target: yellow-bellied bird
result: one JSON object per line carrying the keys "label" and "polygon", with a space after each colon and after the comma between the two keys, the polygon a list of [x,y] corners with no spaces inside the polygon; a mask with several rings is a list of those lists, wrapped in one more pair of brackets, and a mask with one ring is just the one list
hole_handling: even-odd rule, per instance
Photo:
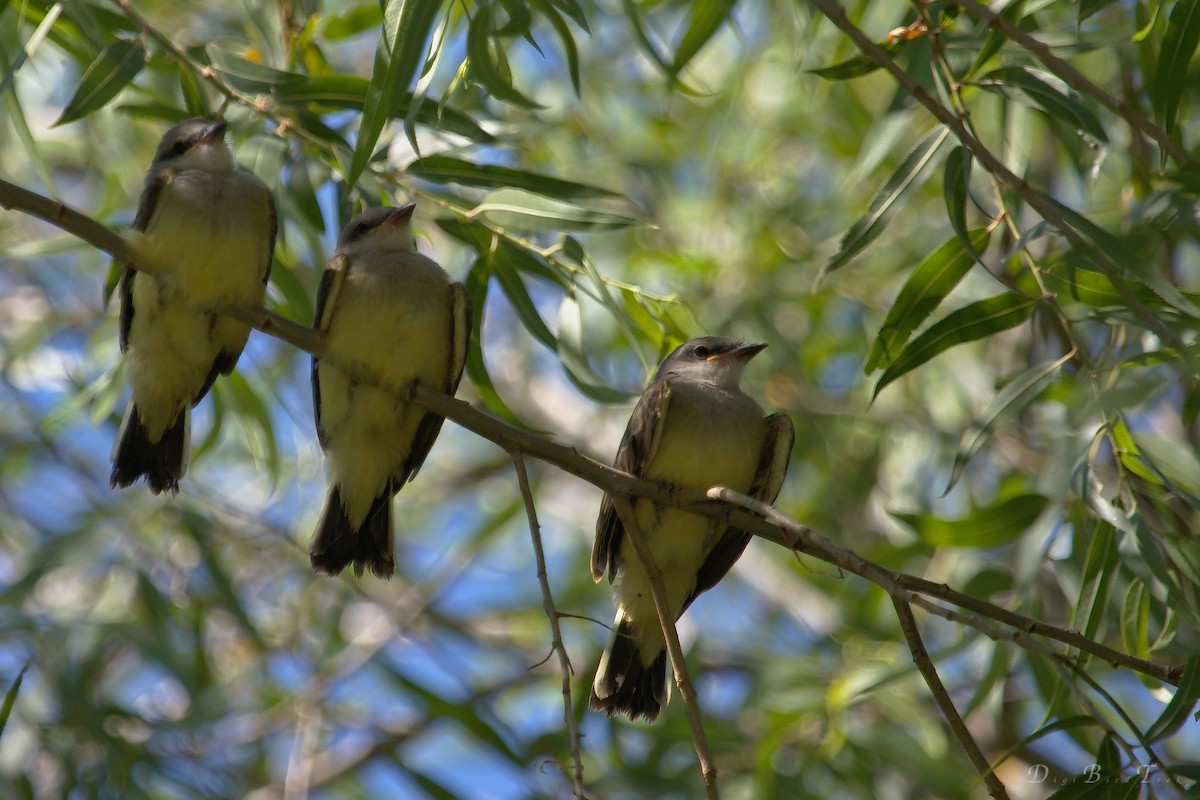
{"label": "yellow-bellied bird", "polygon": [[395,568],[392,527],[392,498],[420,469],[442,426],[443,418],[371,383],[404,389],[415,382],[454,395],[464,370],[471,327],[471,302],[462,284],[452,282],[439,264],[416,252],[410,227],[414,204],[394,208],[375,208],[360,213],[345,228],[319,286],[315,326],[326,335],[326,359],[313,358],[312,385],[317,437],[326,454],[330,491],[309,552],[313,570],[335,576],[351,564],[359,577],[366,568],[378,577],[390,577]]}
{"label": "yellow-bellied bird", "polygon": [[[766,416],[757,403],[739,388],[745,366],[766,344],[742,344],[726,337],[704,337],[681,345],[665,359],[633,411],[613,466],[644,479],[702,489],[722,485],[771,504],[779,493],[787,468],[794,438],[792,421],[782,412]],[[597,669],[590,697],[591,709],[654,720],[668,697],[666,648],[646,572],[627,536],[609,495],[602,500],[591,561],[593,577],[598,582],[607,571],[617,609],[613,630]],[[726,574],[745,549],[750,535],[715,519],[638,499],[634,506],[637,521],[655,561],[662,572],[669,607],[676,621],[699,594],[711,588]]]}
{"label": "yellow-bellied bird", "polygon": [[250,334],[248,325],[212,313],[211,309],[227,306],[261,306],[272,262],[277,225],[274,201],[266,187],[253,175],[237,168],[224,139],[226,122],[191,119],[165,132],[146,177],[130,241],[136,261],[154,272],[124,271],[120,283],[120,340],[132,396],[112,454],[111,486],[127,487],[144,475],[152,492],[175,491],[186,470],[190,411],[207,393],[218,375],[231,373]]}

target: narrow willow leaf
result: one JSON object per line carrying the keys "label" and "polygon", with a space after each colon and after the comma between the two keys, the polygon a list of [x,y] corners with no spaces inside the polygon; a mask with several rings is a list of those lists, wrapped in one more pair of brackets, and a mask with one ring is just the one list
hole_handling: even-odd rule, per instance
{"label": "narrow willow leaf", "polygon": [[474,309],[471,338],[465,370],[476,392],[490,412],[509,423],[526,430],[534,430],[517,416],[498,393],[487,369],[484,354],[482,331],[487,303],[490,272],[482,256],[470,267],[464,284]]}
{"label": "narrow willow leaf", "polygon": [[[860,54],[835,64],[825,67],[806,70],[807,72],[832,81],[847,80],[869,74],[880,68],[878,62],[868,56]],[[876,44],[882,49],[889,53],[895,54],[905,42],[901,38]]]}
{"label": "narrow willow leaf", "polygon": [[471,211],[471,216],[481,216],[490,223],[500,227],[526,231],[615,229],[640,224],[641,220],[624,214],[587,207],[534,194],[521,189],[504,188],[491,193]]}
{"label": "narrow willow leaf", "polygon": [[247,433],[246,442],[249,451],[257,463],[264,468],[273,482],[279,477],[279,454],[270,413],[267,405],[262,398],[250,385],[240,372],[235,371],[225,378],[223,382],[229,398],[230,407],[234,410]]}
{"label": "narrow willow leaf", "polygon": [[28,663],[22,667],[5,695],[3,703],[0,707],[0,733],[2,733],[10,716],[23,681],[24,676],[29,667]]}
{"label": "narrow willow leaf", "polygon": [[557,341],[554,335],[546,325],[514,265],[506,256],[505,250],[491,252],[486,256],[488,267],[497,280],[525,329],[536,339],[552,351],[557,351]]}
{"label": "narrow willow leaf", "polygon": [[670,76],[677,76],[727,21],[737,0],[697,0],[689,4],[690,11],[686,30],[676,50],[669,72]]}
{"label": "narrow willow leaf", "polygon": [[870,203],[868,213],[857,221],[842,238],[838,251],[823,268],[819,278],[845,265],[882,233],[891,217],[898,208],[898,203],[917,185],[932,163],[937,152],[949,135],[949,129],[940,125],[924,137],[905,157],[899,166],[877,191]]}
{"label": "narrow willow leaf", "polygon": [[560,306],[558,318],[558,353],[562,364],[571,382],[588,397],[603,403],[620,403],[628,400],[629,395],[606,386],[593,370],[587,358],[584,348],[584,338],[581,307],[574,297],[566,297]]}
{"label": "narrow willow leaf", "polygon": [[580,74],[578,50],[572,32],[559,12],[546,0],[531,0],[531,2],[551,24],[559,38],[567,64],[569,76],[576,95],[580,95]]}
{"label": "narrow willow leaf", "polygon": [[255,93],[270,93],[282,87],[300,84],[305,80],[301,74],[278,70],[245,58],[220,45],[210,44],[205,50],[213,67],[229,85],[241,91]]}
{"label": "narrow willow leaf", "polygon": [[447,155],[435,155],[421,158],[409,164],[406,170],[408,174],[437,183],[454,183],[479,187],[524,189],[548,197],[567,200],[576,198],[599,197],[621,197],[618,193],[601,188],[507,167],[474,163]]}
{"label": "narrow willow leaf", "polygon": [[[974,61],[961,80],[965,82],[971,80],[987,63],[1009,40],[1007,36],[992,26],[987,26],[987,36]],[[996,9],[1001,17],[1019,27],[1024,16],[1025,0],[1017,0],[1000,9]]]}
{"label": "narrow willow leaf", "polygon": [[207,97],[204,92],[199,78],[189,65],[181,64],[179,68],[180,85],[185,107],[189,115],[193,117],[209,117],[212,113]]}
{"label": "narrow willow leaf", "polygon": [[380,135],[387,120],[398,115],[394,105],[397,92],[407,89],[423,60],[433,25],[439,13],[441,3],[427,0],[387,0],[384,10],[384,23],[376,49],[371,79],[366,95],[356,143],[346,177],[346,185],[354,186],[373,154]]}
{"label": "narrow willow leaf", "polygon": [[1193,711],[1200,696],[1200,654],[1193,654],[1187,659],[1179,685],[1167,707],[1146,733],[1146,741],[1151,744],[1177,732],[1193,715]]}
{"label": "narrow willow leaf", "polygon": [[471,73],[494,99],[516,106],[531,109],[539,109],[543,107],[526,97],[514,87],[506,64],[503,60],[503,50],[493,50],[491,23],[491,7],[485,4],[480,7],[470,25],[467,37],[467,50]]}
{"label": "narrow willow leaf", "polygon": [[1001,93],[1019,101],[1026,101],[1052,117],[1086,134],[1096,142],[1108,143],[1108,137],[1097,115],[1086,103],[1083,97],[1074,91],[1063,81],[1051,73],[1029,67],[1002,67],[986,74],[978,83],[981,88]]}
{"label": "narrow willow leaf", "polygon": [[1130,655],[1140,658],[1149,658],[1148,623],[1151,597],[1144,583],[1138,577],[1131,580],[1124,600],[1121,617],[1121,631],[1124,648]]}
{"label": "narrow willow leaf", "polygon": [[61,114],[52,127],[78,120],[104,107],[137,76],[145,64],[147,55],[140,40],[118,39],[104,47],[85,71]]}
{"label": "narrow willow leaf", "polygon": [[1077,22],[1080,25],[1092,16],[1100,11],[1117,2],[1117,0],[1080,0]]}
{"label": "narrow willow leaf", "polygon": [[1024,533],[1048,505],[1048,499],[1038,494],[1023,494],[1003,500],[992,506],[978,509],[966,517],[959,520],[945,520],[932,515],[891,512],[893,516],[902,521],[914,530],[921,540],[933,546],[949,546],[987,549],[1007,543]]}
{"label": "narrow willow leaf", "polygon": [[1168,135],[1175,135],[1180,105],[1184,91],[1191,85],[1188,76],[1188,68],[1200,40],[1200,0],[1176,0],[1168,19],[1167,27],[1155,66],[1150,88],[1151,102],[1156,119]]}
{"label": "narrow willow leaf", "polygon": [[1093,640],[1098,634],[1101,624],[1107,617],[1110,590],[1114,581],[1120,559],[1116,529],[1102,522],[1097,524],[1089,542],[1073,622],[1074,627],[1083,619],[1083,635]]}
{"label": "narrow willow leaf", "polygon": [[873,396],[877,396],[886,385],[952,347],[986,337],[1021,324],[1031,316],[1038,301],[1013,292],[1009,292],[971,304],[950,314],[919,335],[886,370],[877,383]]}
{"label": "narrow willow leaf", "polygon": [[[889,366],[916,328],[920,326],[945,298],[969,270],[974,262],[972,257],[957,238],[950,238],[924,259],[906,280],[891,307],[873,343],[864,367],[864,374]],[[977,249],[986,249],[991,232],[981,229],[972,232],[969,237]]]}
{"label": "narrow willow leaf", "polygon": [[949,220],[954,231],[974,260],[980,261],[981,257],[980,251],[972,239],[966,226],[966,211],[973,160],[970,150],[960,145],[950,152],[945,165],[943,178],[944,196]]}
{"label": "narrow willow leaf", "polygon": [[590,29],[583,9],[576,0],[549,0],[552,4],[565,13],[584,31],[590,33]]}
{"label": "narrow willow leaf", "polygon": [[1132,436],[1140,452],[1142,461],[1172,490],[1194,507],[1200,507],[1200,460],[1189,446],[1183,443],[1155,435],[1134,432]]}
{"label": "narrow willow leaf", "polygon": [[1013,378],[992,400],[971,424],[961,439],[948,483],[943,494],[947,494],[958,481],[966,467],[988,439],[995,428],[1017,415],[1041,394],[1067,360],[1066,356],[1057,360],[1034,365]]}
{"label": "narrow willow leaf", "polygon": [[331,14],[327,17],[323,31],[324,38],[333,41],[345,39],[370,30],[378,29],[384,23],[383,10],[379,2],[369,2],[351,8],[339,14]]}

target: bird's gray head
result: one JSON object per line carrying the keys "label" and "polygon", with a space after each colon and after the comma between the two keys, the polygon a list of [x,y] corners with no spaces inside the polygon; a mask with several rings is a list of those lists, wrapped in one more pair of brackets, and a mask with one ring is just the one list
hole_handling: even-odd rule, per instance
{"label": "bird's gray head", "polygon": [[220,120],[189,119],[171,128],[163,136],[159,144],[154,158],[153,169],[195,169],[213,172],[231,170],[234,166],[233,155],[223,140],[227,122]]}
{"label": "bird's gray head", "polygon": [[339,238],[337,252],[343,255],[348,255],[368,249],[373,250],[408,252],[415,250],[410,227],[411,218],[416,204],[409,203],[399,207],[384,207],[368,209],[355,216],[344,228]]}
{"label": "bird's gray head", "polygon": [[732,338],[710,336],[692,340],[680,346],[663,361],[656,375],[656,379],[671,379],[712,384],[725,389],[735,390],[739,388],[742,374],[747,363],[768,345],[761,343],[744,344]]}

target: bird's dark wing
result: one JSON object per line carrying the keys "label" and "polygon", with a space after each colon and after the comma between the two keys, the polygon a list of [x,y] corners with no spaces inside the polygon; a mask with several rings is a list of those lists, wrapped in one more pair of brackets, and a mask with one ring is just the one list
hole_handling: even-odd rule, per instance
{"label": "bird's dark wing", "polygon": [[[133,226],[135,230],[144,232],[148,226],[156,208],[163,189],[170,181],[175,173],[171,170],[161,170],[148,179],[141,195]],[[127,266],[123,271],[119,284],[119,342],[121,353],[127,352],[128,340],[134,315],[133,298],[133,282],[137,271]]]}
{"label": "bird's dark wing", "polygon": [[[333,311],[333,306],[336,298],[330,296],[338,294],[335,289],[345,277],[340,260],[336,257],[323,272],[318,286],[314,318],[314,327],[324,335]],[[311,360],[311,381],[315,424],[319,443],[325,448],[328,443],[328,438],[322,427],[321,418],[321,403],[318,368],[318,360],[314,355]]]}
{"label": "bird's dark wing", "polygon": [[[765,503],[773,503],[780,491],[786,474],[794,442],[795,434],[792,421],[785,413],[779,412],[767,418],[767,432],[757,470],[749,492],[750,496]],[[695,589],[684,605],[684,610],[701,593],[715,586],[732,567],[749,543],[751,534],[729,527],[715,545],[698,572]]]}
{"label": "bird's dark wing", "polygon": [[[663,379],[651,385],[642,396],[635,407],[614,461],[614,467],[637,477],[641,477],[657,448],[671,395],[670,384]],[[611,497],[607,494],[603,497],[597,524],[591,559],[592,578],[598,582],[607,571],[610,582],[614,579],[619,562],[621,543],[624,531]]]}
{"label": "bird's dark wing", "polygon": [[[450,287],[451,321],[449,335],[451,360],[446,382],[441,388],[447,394],[453,397],[460,382],[466,361],[472,326],[472,303],[462,283],[453,283]],[[404,481],[411,480],[418,472],[439,433],[445,418],[428,412],[419,423],[405,468]]]}
{"label": "bird's dark wing", "polygon": [[268,282],[273,264],[273,258],[278,230],[278,221],[276,205],[272,196],[264,187],[264,191],[268,207],[269,229],[269,235],[267,253],[262,278],[263,285],[266,286]]}

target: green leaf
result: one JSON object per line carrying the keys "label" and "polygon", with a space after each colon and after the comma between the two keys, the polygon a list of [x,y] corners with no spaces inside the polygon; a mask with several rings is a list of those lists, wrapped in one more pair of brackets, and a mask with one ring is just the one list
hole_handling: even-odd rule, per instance
{"label": "green leaf", "polygon": [[490,412],[509,423],[528,431],[535,430],[520,419],[511,409],[497,391],[488,371],[484,357],[484,346],[482,331],[487,304],[490,270],[483,256],[477,259],[468,272],[464,284],[474,309],[471,337],[472,341],[467,353],[466,371],[475,390]]}
{"label": "green leaf", "polygon": [[256,93],[271,93],[280,88],[304,82],[304,77],[297,73],[278,70],[256,62],[248,60],[220,45],[210,44],[205,50],[213,67],[230,86],[243,92]]}
{"label": "green leaf", "polygon": [[324,38],[333,41],[345,39],[367,31],[379,28],[384,22],[383,10],[381,4],[377,2],[369,2],[351,8],[339,14],[332,14],[327,17],[323,32]]}
{"label": "green leaf", "polygon": [[1183,94],[1191,85],[1188,74],[1188,68],[1200,40],[1200,0],[1176,0],[1170,15],[1150,86],[1150,96],[1155,118],[1169,136],[1176,133],[1180,104]]}
{"label": "green leaf", "polygon": [[[950,238],[923,260],[904,283],[873,342],[864,369],[864,374],[889,366],[902,346],[907,342],[913,331],[923,323],[971,268],[974,258],[958,238]],[[977,252],[986,249],[991,233],[984,228],[969,233],[969,239]]]}
{"label": "green leaf", "polygon": [[1012,418],[1038,397],[1067,360],[1065,356],[1059,359],[1032,366],[1015,377],[993,398],[965,432],[960,442],[947,486],[943,494],[948,494],[963,473],[967,465],[982,447],[996,427]]}
{"label": "green leaf", "polygon": [[566,297],[560,306],[558,321],[558,353],[569,380],[587,396],[602,403],[618,403],[628,401],[629,395],[606,386],[592,369],[584,350],[584,338],[581,309],[579,303],[572,297]]}
{"label": "green leaf", "polygon": [[1030,67],[1002,67],[987,74],[977,83],[981,88],[1003,94],[1017,101],[1023,101],[1043,111],[1049,116],[1085,133],[1096,142],[1107,143],[1108,137],[1098,117],[1081,95],[1075,92],[1063,81],[1054,74]]}
{"label": "green leaf", "polygon": [[[833,81],[851,79],[869,74],[880,68],[877,61],[865,55],[860,54],[840,62],[824,67],[805,70],[809,73]],[[889,53],[896,53],[902,44],[902,40],[896,39],[876,44]]]}
{"label": "green leaf", "polygon": [[571,30],[557,10],[546,0],[531,0],[532,5],[539,9],[541,13],[550,23],[555,30],[559,38],[567,64],[568,72],[576,95],[580,95],[580,76],[578,50]]}
{"label": "green leaf", "polygon": [[621,228],[641,224],[639,219],[624,214],[587,207],[538,195],[521,189],[504,188],[488,194],[470,213],[472,217],[480,216],[493,226],[528,231],[573,231]]}
{"label": "green leaf", "polygon": [[145,65],[147,54],[140,40],[117,39],[106,46],[88,66],[59,117],[51,127],[56,127],[82,118],[104,107],[124,88],[132,81]]}
{"label": "green leaf", "polygon": [[909,525],[924,542],[933,546],[949,546],[988,549],[1010,542],[1026,531],[1048,505],[1048,499],[1038,494],[1024,494],[1005,499],[990,507],[979,509],[960,520],[946,520],[930,515],[891,512],[893,516]]}
{"label": "green leaf", "polygon": [[[984,67],[987,63],[1009,40],[1007,36],[997,29],[991,26],[986,26],[987,36],[974,61],[961,80],[968,81]],[[1001,17],[1019,27],[1024,16],[1025,0],[1017,0],[1006,5],[1001,9],[996,9]]]}
{"label": "green leaf", "polygon": [[543,107],[532,101],[519,92],[513,85],[503,50],[493,45],[491,25],[491,5],[484,4],[478,10],[470,25],[467,37],[467,50],[471,73],[488,92],[496,99],[515,106],[531,109],[539,109]]}
{"label": "green leaf", "polygon": [[565,13],[583,30],[590,33],[590,29],[583,9],[576,0],[549,0],[552,4]]}
{"label": "green leaf", "polygon": [[501,288],[527,331],[536,339],[552,351],[557,351],[557,341],[554,335],[546,325],[537,309],[513,263],[506,255],[506,249],[491,252],[485,257],[488,267],[499,283]]}
{"label": "green leaf", "polygon": [[905,157],[900,165],[877,191],[870,203],[868,213],[857,221],[842,238],[838,251],[823,268],[818,279],[846,264],[882,233],[891,217],[898,209],[898,204],[920,181],[932,163],[940,147],[949,136],[949,129],[944,126],[939,126],[925,136]]}
{"label": "green leaf", "polygon": [[3,703],[0,707],[0,734],[2,734],[6,726],[7,721],[10,717],[25,674],[29,667],[27,662],[18,673],[8,691],[6,692]]}
{"label": "green leaf", "polygon": [[688,5],[690,12],[688,17],[687,28],[676,50],[674,58],[669,68],[669,74],[673,77],[678,75],[696,55],[710,40],[727,20],[736,4],[736,0],[696,0]]}
{"label": "green leaf", "polygon": [[618,193],[601,188],[507,167],[474,163],[447,155],[435,155],[421,158],[408,165],[406,173],[435,183],[454,183],[479,187],[524,189],[545,196],[562,199],[596,197],[621,197]]}
{"label": "green leaf", "polygon": [[428,0],[387,0],[384,10],[384,22],[376,49],[372,74],[364,102],[358,135],[346,178],[346,186],[354,186],[373,154],[380,135],[387,120],[397,115],[394,104],[397,94],[408,87],[424,59],[426,46],[441,6],[440,2]]}
{"label": "green leaf", "polygon": [[1151,597],[1144,583],[1139,578],[1133,578],[1130,583],[1123,605],[1121,617],[1121,630],[1124,647],[1129,654],[1139,658],[1149,658],[1148,623]]}
{"label": "green leaf", "polygon": [[967,250],[976,261],[980,260],[979,248],[972,239],[966,226],[966,206],[969,195],[970,177],[973,161],[970,151],[962,145],[952,150],[947,159],[944,171],[943,184],[947,213],[954,231]]}
{"label": "green leaf", "polygon": [[888,384],[948,349],[957,345],[984,338],[1019,325],[1029,319],[1038,301],[1013,292],[1009,292],[977,302],[952,313],[926,330],[909,345],[879,379],[873,394],[875,397]]}

